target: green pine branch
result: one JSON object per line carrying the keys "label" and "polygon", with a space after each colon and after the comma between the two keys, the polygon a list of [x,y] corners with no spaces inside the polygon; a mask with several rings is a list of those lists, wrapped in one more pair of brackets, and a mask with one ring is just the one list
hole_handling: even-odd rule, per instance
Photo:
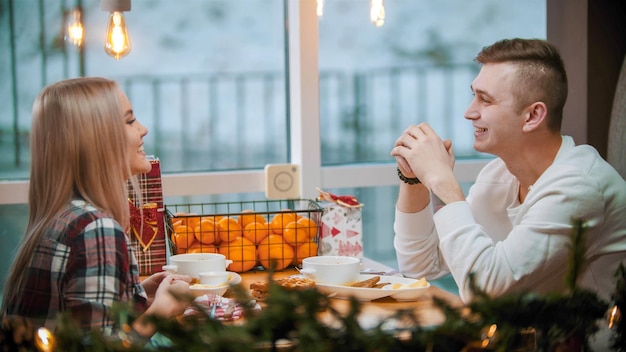
{"label": "green pine branch", "polygon": [[[576,287],[577,279],[584,265],[585,225],[580,221],[574,221],[571,254],[566,279],[568,292],[541,295],[527,292],[519,292],[492,298],[477,287],[472,274],[468,280],[476,298],[464,307],[452,307],[446,301],[433,297],[434,303],[445,316],[445,323],[435,327],[422,327],[413,310],[400,310],[373,328],[363,329],[358,319],[362,306],[356,299],[351,299],[348,311],[343,314],[333,308],[328,297],[316,289],[292,291],[272,283],[264,310],[254,310],[249,304],[248,289],[240,285],[231,287],[231,293],[240,304],[245,305],[245,324],[230,324],[211,319],[208,312],[195,303],[198,314],[179,319],[150,318],[165,343],[152,345],[153,351],[275,351],[280,341],[289,341],[293,346],[293,352],[340,352],[361,351],[366,352],[399,351],[510,351],[525,345],[534,331],[537,351],[550,351],[572,341],[580,343],[583,350],[588,350],[589,339],[597,330],[597,322],[604,317],[608,305],[593,292]],[[61,315],[55,336],[59,351],[142,351],[146,346],[103,335],[99,330],[85,334],[67,315]],[[38,351],[34,342],[34,327],[19,319],[4,319],[0,338],[0,346],[20,351]],[[616,289],[612,299],[622,312],[626,301],[626,271],[622,264],[616,274]],[[128,305],[117,305],[111,312],[121,327],[135,317]],[[622,318],[617,327],[617,333],[612,341],[614,350],[624,352],[626,324]],[[320,311],[332,317],[333,325],[320,318]]]}

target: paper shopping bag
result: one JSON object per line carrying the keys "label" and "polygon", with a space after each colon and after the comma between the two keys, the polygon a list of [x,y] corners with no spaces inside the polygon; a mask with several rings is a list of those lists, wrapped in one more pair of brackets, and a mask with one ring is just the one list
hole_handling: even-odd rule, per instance
{"label": "paper shopping bag", "polygon": [[129,183],[129,204],[131,212],[130,242],[139,265],[140,275],[148,275],[162,271],[162,266],[167,264],[166,237],[165,238],[164,216],[164,211],[162,187],[160,162],[159,159],[153,156],[148,156],[153,168],[148,172],[138,176],[142,202],[140,205],[139,197],[134,193]]}

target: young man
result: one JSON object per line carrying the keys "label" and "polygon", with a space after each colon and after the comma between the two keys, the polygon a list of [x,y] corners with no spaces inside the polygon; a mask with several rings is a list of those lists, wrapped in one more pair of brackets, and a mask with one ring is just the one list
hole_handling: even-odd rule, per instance
{"label": "young man", "polygon": [[586,225],[585,265],[578,282],[580,286],[596,291],[602,298],[609,299],[615,287],[614,275],[620,262],[626,262],[626,182],[590,145],[575,146],[573,138],[560,135],[562,114],[567,95],[567,77],[561,57],[554,46],[542,40],[511,39],[499,41],[481,51],[475,59],[483,66],[471,86],[474,98],[464,114],[474,127],[474,149],[498,156],[480,172],[466,199],[453,173],[454,157],[451,141],[443,141],[428,124],[409,126],[396,142],[390,154],[396,157],[401,182],[396,211],[394,243],[400,271],[407,276],[434,279],[451,272],[459,288],[461,297],[465,302],[472,299],[467,278],[473,272],[478,286],[492,297],[523,290],[541,293],[563,291],[566,287],[564,279],[570,255],[573,221],[580,218]]}

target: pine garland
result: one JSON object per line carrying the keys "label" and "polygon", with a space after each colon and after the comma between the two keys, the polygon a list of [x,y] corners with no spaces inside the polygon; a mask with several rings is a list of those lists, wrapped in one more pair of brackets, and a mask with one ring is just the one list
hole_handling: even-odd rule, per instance
{"label": "pine garland", "polygon": [[[162,344],[152,344],[151,349],[155,351],[275,351],[281,349],[304,352],[397,351],[509,351],[515,350],[563,351],[588,350],[590,337],[598,330],[598,321],[604,318],[609,305],[592,292],[576,287],[576,280],[582,268],[585,226],[577,220],[572,236],[572,255],[566,278],[569,292],[543,295],[523,292],[492,298],[477,288],[471,275],[470,282],[475,298],[473,302],[459,309],[452,307],[442,300],[434,298],[434,304],[445,314],[445,323],[433,328],[421,327],[413,310],[400,310],[374,328],[364,330],[357,320],[362,304],[353,298],[348,312],[344,315],[334,309],[329,298],[315,289],[299,291],[288,290],[276,285],[271,285],[265,308],[259,312],[249,306],[248,290],[241,285],[231,287],[232,294],[239,303],[245,305],[245,324],[227,324],[211,319],[206,311],[197,306],[199,314],[179,319],[150,318],[160,333]],[[124,334],[124,326],[133,316],[127,305],[117,305],[113,313],[122,328],[114,339],[97,331],[85,335],[67,316],[61,316],[55,336],[58,351],[144,351],[146,346],[135,343]],[[1,351],[38,351],[33,326],[22,320],[4,321],[0,339]],[[618,313],[625,310],[626,296],[626,271],[621,265],[616,274],[616,289],[613,298]],[[626,352],[625,321],[616,319],[612,344],[613,350]],[[331,326],[321,321],[318,312],[327,311],[336,322]]]}

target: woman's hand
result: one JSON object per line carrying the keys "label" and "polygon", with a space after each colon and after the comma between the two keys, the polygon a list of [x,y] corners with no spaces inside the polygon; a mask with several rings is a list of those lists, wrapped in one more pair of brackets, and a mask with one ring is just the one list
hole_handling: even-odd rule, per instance
{"label": "woman's hand", "polygon": [[186,282],[188,285],[191,281],[191,277],[186,275],[182,275],[172,274],[165,271],[156,273],[145,279],[141,284],[145,291],[148,297],[148,306],[150,306],[154,300],[157,291],[159,287],[162,282],[167,276],[171,276],[175,280]]}
{"label": "woman's hand", "polygon": [[166,272],[153,274],[141,284],[143,286],[154,291],[153,297],[149,306],[145,313],[133,322],[133,329],[140,335],[147,338],[153,335],[156,330],[154,325],[146,319],[146,316],[152,315],[167,318],[175,317],[182,314],[193,298],[190,291],[189,286],[190,278],[180,275],[173,275]]}
{"label": "woman's hand", "polygon": [[152,303],[149,307],[147,313],[165,317],[172,317],[183,313],[190,302],[192,296],[189,287],[190,278],[187,277],[188,280],[180,279],[181,275],[174,275],[166,273],[157,287]]}

